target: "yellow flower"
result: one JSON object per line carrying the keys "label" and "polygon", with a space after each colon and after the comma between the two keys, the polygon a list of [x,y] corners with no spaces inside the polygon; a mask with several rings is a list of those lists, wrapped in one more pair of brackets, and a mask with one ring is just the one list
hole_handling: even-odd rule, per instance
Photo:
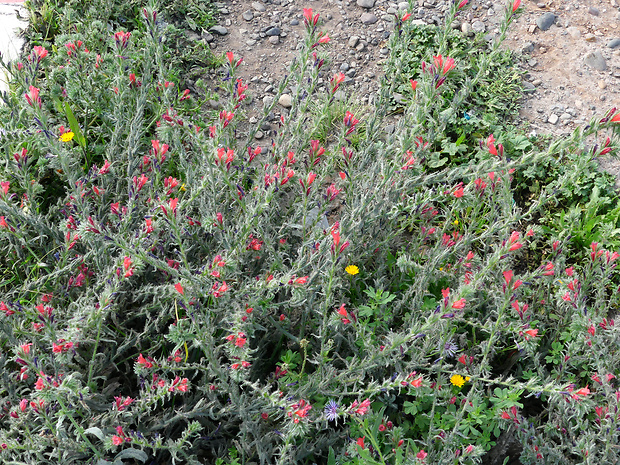
{"label": "yellow flower", "polygon": [[455,219],[453,223],[455,226],[458,226],[459,223],[458,219]]}
{"label": "yellow flower", "polygon": [[186,191],[186,186],[184,182],[179,189],[181,191]]}
{"label": "yellow flower", "polygon": [[450,382],[454,385],[460,388],[465,384],[465,379],[460,375],[455,374],[450,378]]}
{"label": "yellow flower", "polygon": [[72,132],[66,132],[59,137],[59,140],[63,142],[68,142],[72,140],[74,136],[74,133]]}
{"label": "yellow flower", "polygon": [[359,273],[359,269],[357,266],[353,265],[350,265],[345,268],[345,270],[346,272],[351,275],[355,275]]}

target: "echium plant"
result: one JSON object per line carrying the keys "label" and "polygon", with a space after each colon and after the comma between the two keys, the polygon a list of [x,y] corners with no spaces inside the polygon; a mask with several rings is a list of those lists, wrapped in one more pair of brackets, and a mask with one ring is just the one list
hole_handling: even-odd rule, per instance
{"label": "echium plant", "polygon": [[[90,36],[58,36],[53,52],[39,45],[19,64],[12,64],[12,92],[4,98],[0,203],[2,295],[0,302],[1,396],[0,440],[2,460],[29,463],[222,463],[226,460],[267,463],[481,463],[500,435],[511,435],[520,445],[524,463],[613,462],[618,456],[618,331],[612,317],[618,306],[617,254],[593,242],[586,262],[573,263],[561,239],[543,236],[536,217],[556,199],[554,190],[544,190],[526,205],[516,203],[512,181],[516,173],[617,122],[615,111],[543,152],[511,153],[491,134],[468,150],[472,162],[440,168],[431,165],[433,139],[446,121],[436,106],[461,63],[439,51],[425,59],[424,69],[393,135],[382,135],[390,89],[383,86],[377,105],[362,115],[348,110],[324,143],[310,136],[334,105],[345,76],[329,73],[323,53],[329,42],[318,15],[308,8],[302,12],[308,37],[274,101],[291,86],[291,109],[283,113],[266,146],[255,146],[252,126],[244,142],[235,137],[245,128],[239,112],[248,87],[236,73],[243,60],[228,52],[224,82],[231,98],[205,126],[191,92],[181,89],[166,61],[166,29],[152,8],[143,10],[143,32],[107,31],[93,26]],[[510,4],[501,31],[505,31],[519,4]],[[407,14],[397,21],[397,31],[410,27]],[[451,8],[449,19],[467,2]],[[430,128],[424,116],[440,123]]]}

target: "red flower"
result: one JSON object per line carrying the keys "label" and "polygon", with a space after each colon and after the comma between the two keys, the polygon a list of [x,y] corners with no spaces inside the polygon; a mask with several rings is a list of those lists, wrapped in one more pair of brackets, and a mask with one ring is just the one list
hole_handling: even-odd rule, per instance
{"label": "red flower", "polygon": [[153,367],[153,363],[152,363],[143,357],[144,356],[140,353],[138,358],[137,361],[138,364],[143,366],[146,368],[151,368]]}
{"label": "red flower", "polygon": [[514,0],[512,7],[512,11],[513,13],[519,8],[521,1],[522,0]]}
{"label": "red flower", "polygon": [[37,88],[31,85],[30,87],[29,85],[29,92],[24,94],[24,96],[30,106],[35,107],[35,103],[40,109],[42,107],[42,103],[41,99],[39,95],[40,91],[41,90]]}
{"label": "red flower", "polygon": [[180,283],[176,283],[174,287],[175,287],[176,291],[180,293],[182,295],[184,295],[184,291],[183,287]]}
{"label": "red flower", "polygon": [[468,2],[468,0],[460,0],[462,1],[458,4],[457,9],[460,9],[464,7]]}
{"label": "red flower", "polygon": [[38,390],[42,390],[46,387],[45,384],[44,380],[40,377],[39,377],[35,384],[35,389]]}
{"label": "red flower", "polygon": [[425,459],[426,458],[428,454],[422,449],[416,455],[417,458],[421,460]]}
{"label": "red flower", "polygon": [[112,438],[112,443],[117,446],[123,444],[124,440],[120,437],[115,435]]}
{"label": "red flower", "polygon": [[363,449],[365,449],[365,445],[364,442],[365,436],[357,439],[356,444]]}
{"label": "red flower", "polygon": [[442,74],[446,75],[447,73],[455,67],[455,62],[453,58],[451,58],[447,57],[442,69]]}
{"label": "red flower", "polygon": [[588,387],[587,385],[585,388],[580,388],[582,389],[577,390],[573,396],[574,399],[578,398],[575,396],[579,396],[586,397],[591,392]]}
{"label": "red flower", "polygon": [[341,72],[339,72],[330,79],[330,83],[332,86],[332,91],[331,89],[332,94],[336,92],[336,91],[340,85],[345,79],[345,75]]}
{"label": "red flower", "polygon": [[466,299],[465,298],[461,298],[461,299],[453,303],[452,308],[455,309],[459,309],[459,310],[464,308],[466,303]]}

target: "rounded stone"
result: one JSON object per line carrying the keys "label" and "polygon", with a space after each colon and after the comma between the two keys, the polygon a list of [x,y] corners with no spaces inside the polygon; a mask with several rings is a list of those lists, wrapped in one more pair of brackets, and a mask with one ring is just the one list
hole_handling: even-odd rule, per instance
{"label": "rounded stone", "polygon": [[546,12],[548,13],[545,13],[541,16],[537,18],[536,23],[538,27],[541,31],[545,31],[549,29],[555,22],[556,18],[557,18],[556,15],[550,12]]}
{"label": "rounded stone", "polygon": [[608,42],[607,47],[610,48],[614,49],[620,47],[620,39],[618,38],[614,38]]}
{"label": "rounded stone", "polygon": [[281,95],[278,102],[281,106],[285,108],[289,108],[292,107],[292,98],[290,94],[284,94],[282,95]]}
{"label": "rounded stone", "polygon": [[594,52],[589,52],[584,56],[584,60],[585,64],[591,68],[601,71],[607,70],[607,65],[605,59],[600,51],[596,51]]}
{"label": "rounded stone", "polygon": [[265,12],[266,10],[265,6],[261,3],[257,2],[252,2],[251,6],[257,11],[260,12]]}
{"label": "rounded stone", "polygon": [[377,16],[372,13],[365,13],[361,15],[360,19],[362,23],[367,25],[374,24],[378,21],[378,20]]}
{"label": "rounded stone", "polygon": [[210,31],[214,32],[219,35],[226,35],[228,34],[228,30],[225,27],[217,25],[211,28]]}
{"label": "rounded stone", "polygon": [[477,33],[481,33],[485,32],[486,28],[485,24],[481,21],[474,21],[471,27],[472,27],[473,32]]}
{"label": "rounded stone", "polygon": [[366,8],[370,8],[374,7],[375,1],[376,0],[357,0],[356,2],[359,7]]}

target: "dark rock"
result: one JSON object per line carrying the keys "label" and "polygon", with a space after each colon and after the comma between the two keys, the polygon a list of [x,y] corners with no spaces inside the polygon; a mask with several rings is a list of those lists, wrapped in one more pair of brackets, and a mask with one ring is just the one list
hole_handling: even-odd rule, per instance
{"label": "dark rock", "polygon": [[549,29],[555,22],[556,18],[557,18],[555,14],[548,12],[537,18],[536,23],[538,27],[541,31],[545,31]]}

